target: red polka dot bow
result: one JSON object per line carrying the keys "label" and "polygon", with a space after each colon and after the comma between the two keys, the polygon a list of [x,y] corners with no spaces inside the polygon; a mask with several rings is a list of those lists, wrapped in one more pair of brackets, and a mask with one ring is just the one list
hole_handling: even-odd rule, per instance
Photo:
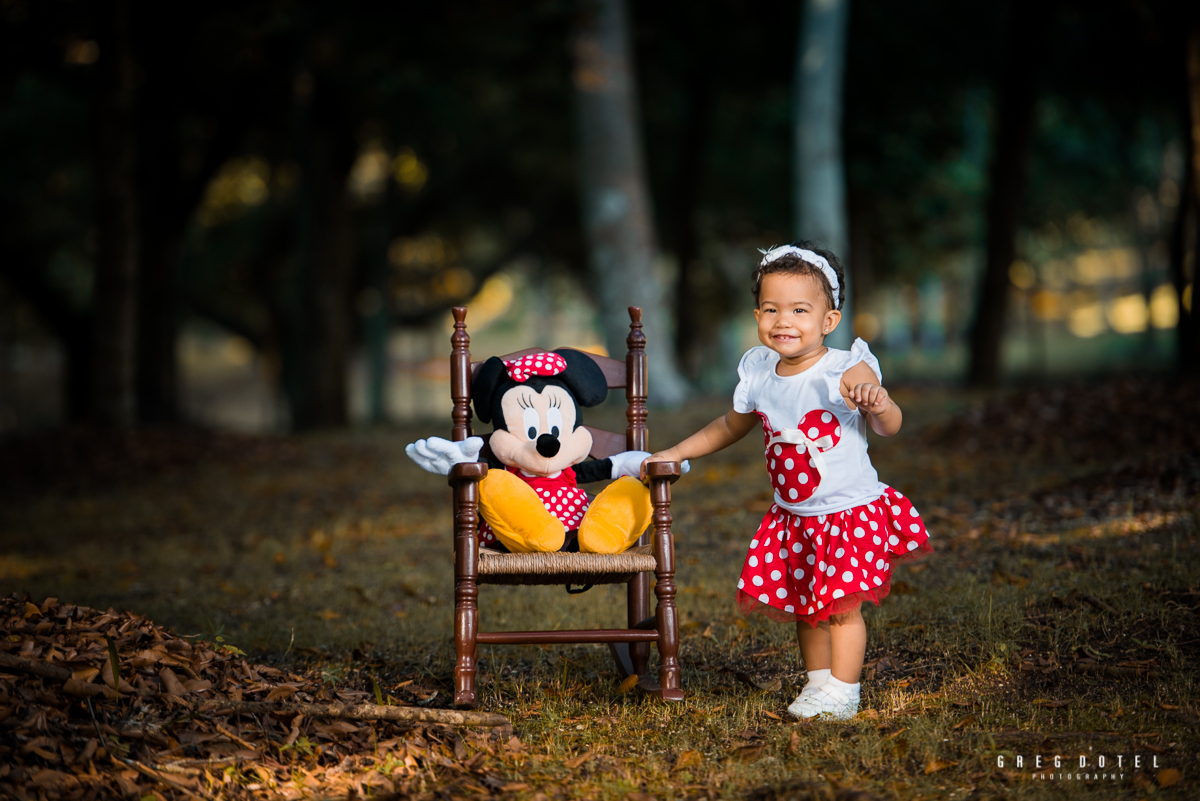
{"label": "red polka dot bow", "polygon": [[561,355],[551,352],[540,352],[505,361],[503,362],[511,378],[520,383],[524,383],[530,376],[552,376],[559,375],[567,369],[567,363]]}

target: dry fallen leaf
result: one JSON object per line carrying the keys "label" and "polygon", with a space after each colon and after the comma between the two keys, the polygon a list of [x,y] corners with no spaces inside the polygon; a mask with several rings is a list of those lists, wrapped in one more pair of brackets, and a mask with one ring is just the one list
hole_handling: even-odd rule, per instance
{"label": "dry fallen leaf", "polygon": [[746,685],[759,690],[767,692],[777,692],[781,690],[782,686],[781,680],[777,678],[767,681],[760,682],[748,674],[740,671],[735,673],[735,677],[741,682]]}
{"label": "dry fallen leaf", "polygon": [[188,691],[183,685],[173,671],[169,668],[164,667],[159,672],[159,677],[165,692],[170,695],[178,697],[184,697],[188,695]]}
{"label": "dry fallen leaf", "polygon": [[935,759],[930,761],[925,765],[924,772],[927,775],[955,766],[960,763],[953,761],[944,761]]}
{"label": "dry fallen leaf", "polygon": [[590,760],[595,756],[595,752],[589,749],[587,752],[571,759],[564,761],[564,766],[570,769],[576,769],[586,762]]}
{"label": "dry fallen leaf", "polygon": [[730,753],[737,759],[744,762],[752,762],[757,760],[762,754],[765,749],[765,743],[756,741],[736,748]]}
{"label": "dry fallen leaf", "polygon": [[699,752],[694,750],[686,750],[680,754],[673,767],[674,772],[690,767],[702,765],[702,758]]}
{"label": "dry fallen leaf", "polygon": [[1159,786],[1163,788],[1169,787],[1178,783],[1182,777],[1181,773],[1178,769],[1172,768],[1164,768],[1159,771],[1156,778]]}
{"label": "dry fallen leaf", "polygon": [[1069,706],[1069,701],[1064,700],[1044,699],[1037,699],[1032,703],[1036,706],[1044,708],[1061,708]]}
{"label": "dry fallen leaf", "polygon": [[297,688],[289,685],[279,685],[270,690],[270,691],[264,699],[264,701],[269,702],[284,700],[297,692]]}

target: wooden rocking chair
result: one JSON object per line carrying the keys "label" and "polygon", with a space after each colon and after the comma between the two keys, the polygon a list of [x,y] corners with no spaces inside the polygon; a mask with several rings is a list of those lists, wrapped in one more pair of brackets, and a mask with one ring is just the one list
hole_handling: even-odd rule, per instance
{"label": "wooden rocking chair", "polygon": [[[674,556],[670,507],[670,485],[681,475],[679,462],[658,462],[647,465],[653,510],[653,546],[647,531],[629,551],[614,555],[587,553],[502,553],[478,546],[478,482],[487,475],[487,463],[457,464],[448,474],[453,493],[455,561],[455,705],[462,707],[477,706],[476,653],[478,644],[608,643],[622,675],[640,675],[639,689],[667,700],[682,700],[677,659],[678,629],[675,605]],[[627,629],[479,632],[478,585],[487,583],[517,585],[628,584]],[[625,388],[628,425],[624,436],[587,426],[593,437],[592,457],[602,459],[627,450],[647,450],[646,402],[647,368],[640,307],[629,307],[631,322],[625,362],[589,354],[603,371],[610,389]],[[452,439],[459,442],[472,435],[471,381],[482,362],[471,363],[465,307],[455,307],[451,357]],[[647,674],[649,643],[657,643],[660,659],[657,682]],[[649,573],[655,573],[656,611],[649,617]],[[538,351],[531,349],[505,358]]]}

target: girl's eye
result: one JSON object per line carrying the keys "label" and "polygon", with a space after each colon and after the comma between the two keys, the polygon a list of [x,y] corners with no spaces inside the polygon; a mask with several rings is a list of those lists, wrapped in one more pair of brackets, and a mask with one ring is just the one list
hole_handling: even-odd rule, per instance
{"label": "girl's eye", "polygon": [[527,431],[528,439],[533,440],[537,438],[540,421],[537,411],[532,408],[525,408],[523,415],[523,424]]}
{"label": "girl's eye", "polygon": [[562,416],[560,408],[550,408],[547,412],[547,424],[550,428],[550,433],[556,438],[560,436],[560,432],[562,428]]}

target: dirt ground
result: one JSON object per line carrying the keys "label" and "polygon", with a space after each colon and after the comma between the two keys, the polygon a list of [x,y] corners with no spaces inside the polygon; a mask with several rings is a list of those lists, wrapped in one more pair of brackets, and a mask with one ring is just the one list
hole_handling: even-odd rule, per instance
{"label": "dirt ground", "polygon": [[[386,773],[396,793],[566,798],[722,797],[787,798],[1085,798],[1196,797],[1200,767],[1195,657],[1200,653],[1200,433],[1197,385],[1165,381],[1109,381],[983,397],[945,389],[901,388],[895,394],[907,417],[897,438],[872,438],[871,454],[882,479],[911,497],[927,519],[935,554],[897,569],[891,597],[865,611],[869,637],[861,715],[847,723],[790,723],[782,715],[805,679],[792,627],[737,614],[733,592],[747,544],[771,497],[756,436],[694,465],[674,494],[685,702],[667,706],[622,691],[606,649],[599,646],[481,648],[482,709],[508,715],[520,747],[505,749],[465,740],[464,765],[476,747],[491,750],[491,783],[470,780],[470,770],[431,766],[418,784],[399,784],[414,768],[362,754],[356,736],[314,735],[309,753],[263,748],[275,767]],[[166,429],[124,435],[66,430],[7,442],[0,449],[0,593],[136,613],[175,633],[235,647],[253,663],[324,677],[330,688],[441,708],[452,701],[452,557],[448,487],[407,460],[402,446],[416,437],[448,434],[448,421],[418,426],[265,439]],[[571,597],[560,588],[484,588],[480,597],[482,629],[617,627],[624,621],[623,588],[602,587]],[[322,797],[294,778],[254,779],[248,756],[215,791],[233,797]],[[716,402],[650,415],[652,445],[663,447],[725,410]],[[0,724],[0,747],[18,748],[19,703]],[[623,431],[620,409],[604,407],[587,421]],[[385,794],[378,783],[360,782],[345,792]],[[24,635],[11,630],[2,648],[16,654]]]}

